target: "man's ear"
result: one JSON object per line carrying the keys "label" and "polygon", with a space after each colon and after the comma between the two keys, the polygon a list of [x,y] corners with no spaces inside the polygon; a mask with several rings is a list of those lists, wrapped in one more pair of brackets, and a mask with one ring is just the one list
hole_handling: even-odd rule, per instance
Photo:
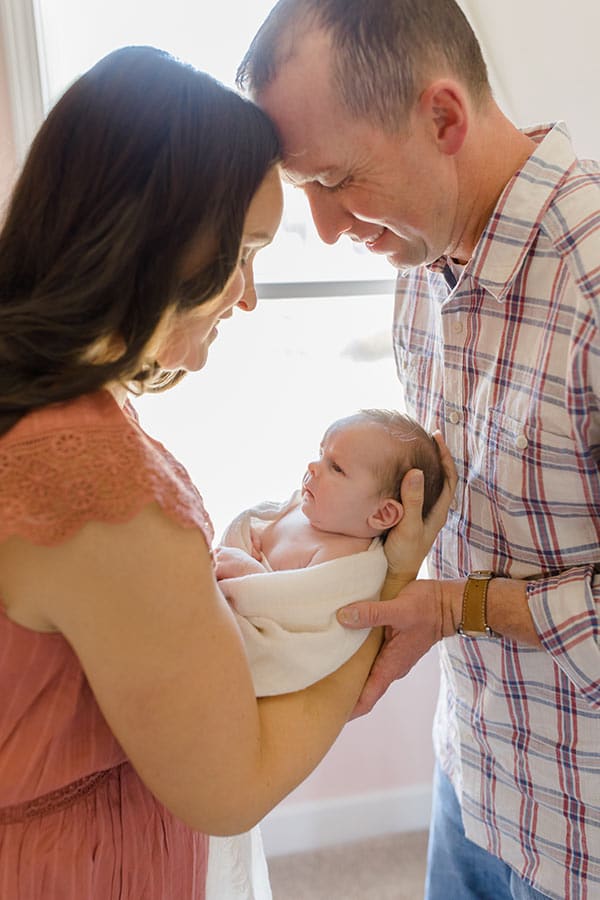
{"label": "man's ear", "polygon": [[394,499],[390,498],[386,498],[381,500],[377,508],[368,518],[367,522],[370,528],[379,531],[385,531],[395,526],[403,518],[404,512],[402,504]]}
{"label": "man's ear", "polygon": [[425,115],[432,125],[434,130],[434,138],[441,152],[449,156],[453,156],[461,150],[467,134],[469,121],[469,101],[465,90],[459,83],[450,79],[437,79],[428,86],[419,98],[418,105],[420,112]]}

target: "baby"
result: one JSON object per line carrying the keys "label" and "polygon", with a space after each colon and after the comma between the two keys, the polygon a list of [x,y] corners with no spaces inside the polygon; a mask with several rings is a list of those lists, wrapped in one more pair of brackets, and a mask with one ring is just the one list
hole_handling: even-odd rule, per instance
{"label": "baby", "polygon": [[318,459],[309,463],[301,487],[271,520],[251,521],[251,554],[238,548],[221,546],[215,552],[217,579],[224,579],[279,570],[300,569],[367,550],[375,537],[383,538],[402,518],[403,510],[400,500],[400,485],[407,471],[414,468],[423,470],[425,490],[423,513],[424,519],[440,495],[444,484],[444,474],[437,443],[414,419],[398,412],[369,408],[334,422],[327,430],[323,438]]}
{"label": "baby", "polygon": [[[438,498],[446,481],[437,443],[416,421],[401,413],[370,409],[333,422],[324,435],[318,459],[309,464],[300,489],[285,504],[263,503],[238,515],[225,532],[222,545],[214,552],[217,576],[241,629],[257,696],[270,696],[300,690],[335,670],[357,650],[369,631],[344,629],[336,620],[336,610],[352,600],[379,599],[389,563],[393,569],[402,562],[402,541],[390,541],[384,551],[383,540],[404,515],[399,490],[405,473],[414,468],[424,471],[424,519]],[[233,838],[210,838],[206,900],[247,896],[228,880],[231,872],[243,873],[245,884],[269,886],[258,828]]]}

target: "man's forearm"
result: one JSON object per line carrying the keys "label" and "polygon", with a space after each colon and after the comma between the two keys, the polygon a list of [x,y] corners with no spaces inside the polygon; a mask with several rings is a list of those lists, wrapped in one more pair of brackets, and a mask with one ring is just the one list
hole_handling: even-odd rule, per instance
{"label": "man's forearm", "polygon": [[[526,581],[506,578],[494,578],[489,583],[487,597],[487,623],[493,631],[503,637],[534,647],[541,647],[541,643],[537,634],[529,608],[527,596]],[[462,601],[466,579],[442,581],[443,611],[443,636],[447,637],[455,634],[462,617]]]}

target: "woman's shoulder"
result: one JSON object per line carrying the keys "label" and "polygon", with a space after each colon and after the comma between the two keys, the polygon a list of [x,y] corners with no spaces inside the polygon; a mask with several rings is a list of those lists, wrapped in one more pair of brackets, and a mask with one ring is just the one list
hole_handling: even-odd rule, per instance
{"label": "woman's shoulder", "polygon": [[212,527],[201,498],[184,467],[160,444],[143,431],[129,402],[122,409],[109,391],[104,390],[35,411],[24,417],[0,439],[0,505],[4,512],[0,526],[0,541],[14,533],[35,543],[51,545],[67,539],[88,521],[125,522],[132,518],[148,503],[157,502],[169,516],[184,525],[200,527],[209,543],[212,539]]}

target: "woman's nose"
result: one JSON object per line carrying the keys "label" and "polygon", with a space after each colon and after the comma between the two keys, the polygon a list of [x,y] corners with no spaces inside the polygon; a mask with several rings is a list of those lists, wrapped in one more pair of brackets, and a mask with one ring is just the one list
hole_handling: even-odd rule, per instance
{"label": "woman's nose", "polygon": [[251,261],[243,270],[243,274],[245,281],[245,285],[243,293],[237,305],[241,309],[248,312],[253,311],[257,305],[257,297],[254,279],[254,273]]}

